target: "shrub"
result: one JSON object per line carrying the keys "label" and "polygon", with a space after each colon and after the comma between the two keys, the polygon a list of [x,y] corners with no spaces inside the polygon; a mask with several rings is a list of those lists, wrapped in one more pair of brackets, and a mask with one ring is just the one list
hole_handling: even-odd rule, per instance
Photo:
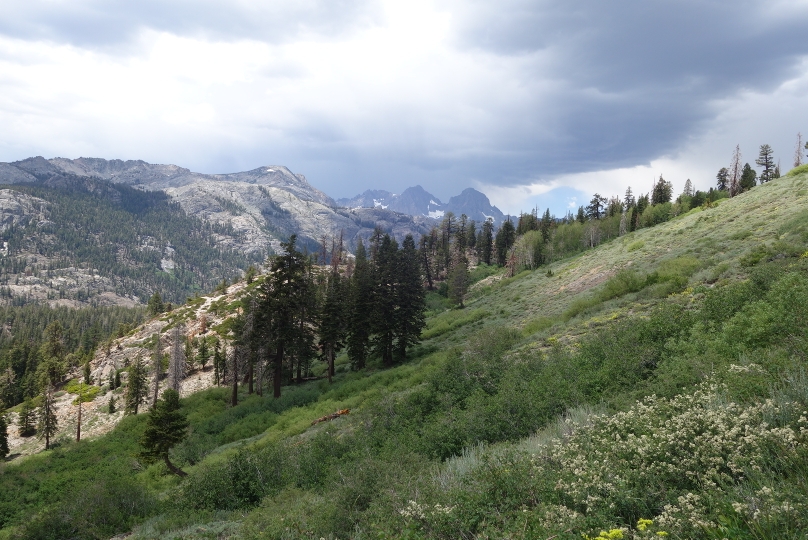
{"label": "shrub", "polygon": [[630,269],[623,269],[605,283],[603,287],[597,294],[597,298],[602,301],[623,296],[629,293],[636,292],[640,290],[646,286],[646,279]]}
{"label": "shrub", "polygon": [[49,539],[58,540],[70,538],[106,539],[116,534],[130,530],[132,526],[157,510],[159,504],[143,487],[127,479],[118,477],[104,479],[74,490],[60,503],[38,514],[34,518],[23,525],[19,533],[20,538],[45,540]]}
{"label": "shrub", "polygon": [[785,175],[790,177],[794,176],[808,172],[808,164],[804,164],[793,168]]}
{"label": "shrub", "polygon": [[645,246],[645,242],[641,240],[637,240],[628,245],[626,249],[628,252],[632,252],[640,249]]}
{"label": "shrub", "polygon": [[76,394],[78,398],[73,402],[78,403],[79,399],[84,403],[91,402],[101,393],[101,387],[84,384],[78,379],[74,379],[69,381],[65,387],[65,391],[72,394]]}

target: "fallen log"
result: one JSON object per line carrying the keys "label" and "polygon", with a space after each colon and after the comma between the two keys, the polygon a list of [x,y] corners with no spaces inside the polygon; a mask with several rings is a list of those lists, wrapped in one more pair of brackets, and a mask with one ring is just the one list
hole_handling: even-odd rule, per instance
{"label": "fallen log", "polygon": [[342,409],[333,413],[326,415],[315,420],[311,424],[312,426],[317,424],[321,422],[329,421],[337,418],[343,415],[346,415],[350,413],[350,409]]}

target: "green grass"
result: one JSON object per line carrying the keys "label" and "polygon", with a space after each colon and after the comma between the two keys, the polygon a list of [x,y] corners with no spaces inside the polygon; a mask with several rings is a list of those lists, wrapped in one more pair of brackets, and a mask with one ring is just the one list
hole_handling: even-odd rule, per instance
{"label": "green grass", "polygon": [[428,322],[427,327],[422,333],[422,339],[427,340],[439,336],[468,324],[478,321],[490,315],[486,310],[480,309],[475,310],[458,310],[446,312],[431,318]]}

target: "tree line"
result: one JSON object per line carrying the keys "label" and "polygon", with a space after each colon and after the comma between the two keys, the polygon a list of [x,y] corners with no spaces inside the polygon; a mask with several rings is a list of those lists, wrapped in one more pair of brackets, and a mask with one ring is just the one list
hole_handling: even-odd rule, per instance
{"label": "tree line", "polygon": [[408,234],[400,246],[394,238],[377,229],[366,247],[360,240],[353,259],[347,258],[341,240],[330,253],[330,264],[316,267],[311,258],[298,250],[296,234],[282,244],[282,254],[270,258],[268,271],[251,294],[243,299],[243,312],[237,319],[234,346],[225,377],[233,386],[233,402],[237,400],[237,384],[243,380],[249,387],[249,392],[262,391],[265,382],[272,380],[274,397],[280,397],[282,385],[289,382],[301,382],[311,376],[312,362],[318,358],[326,362],[326,376],[331,379],[337,354],[345,348],[352,369],[362,370],[372,358],[378,358],[386,368],[406,359],[408,350],[419,341],[425,322],[424,288],[415,240]]}

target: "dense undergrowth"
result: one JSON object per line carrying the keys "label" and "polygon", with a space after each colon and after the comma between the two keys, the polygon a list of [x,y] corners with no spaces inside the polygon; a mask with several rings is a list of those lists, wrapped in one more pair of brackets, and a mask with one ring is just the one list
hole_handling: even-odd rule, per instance
{"label": "dense undergrowth", "polygon": [[[110,436],[79,444],[64,443],[55,450],[5,467],[0,475],[0,538],[105,538],[134,527],[134,538],[756,538],[805,538],[808,527],[808,275],[808,215],[804,209],[786,217],[771,241],[757,242],[743,228],[762,233],[751,224],[736,223],[722,246],[694,225],[693,242],[677,252],[643,259],[639,255],[661,241],[650,232],[605,249],[623,249],[637,261],[590,287],[565,295],[566,302],[530,309],[528,292],[587,263],[580,258],[555,268],[556,278],[540,270],[486,284],[465,310],[441,311],[440,300],[433,297],[425,342],[406,365],[357,373],[340,370],[333,385],[318,381],[286,389],[281,400],[246,395],[239,407],[227,407],[227,391],[213,388],[182,401],[193,431],[172,457],[191,474],[185,481],[166,475],[163,464],[144,468],[135,457],[143,418],[127,418]],[[674,236],[689,223],[710,223],[712,209],[666,225]],[[312,427],[310,421],[344,406],[353,409],[349,416]],[[752,198],[721,205],[758,203]],[[567,291],[581,280],[564,282]]]}

